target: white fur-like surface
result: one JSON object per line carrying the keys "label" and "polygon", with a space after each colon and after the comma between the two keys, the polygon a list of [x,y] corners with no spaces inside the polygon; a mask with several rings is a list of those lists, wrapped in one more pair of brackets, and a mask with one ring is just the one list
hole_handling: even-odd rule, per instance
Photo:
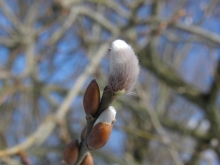
{"label": "white fur-like surface", "polygon": [[129,45],[124,41],[119,39],[112,42],[112,48],[117,49],[123,49],[129,47]]}
{"label": "white fur-like surface", "polygon": [[114,107],[113,106],[109,106],[109,108],[102,112],[96,121],[94,125],[94,127],[97,123],[102,122],[106,122],[110,124],[111,124],[114,119],[115,119],[116,115],[116,111]]}
{"label": "white fur-like surface", "polygon": [[109,83],[108,83],[113,91],[114,92],[116,92],[124,89],[126,94],[130,94],[133,89],[138,77],[139,71],[139,62],[137,57],[131,46],[126,43],[125,41],[119,39],[112,42],[110,53],[110,70]]}

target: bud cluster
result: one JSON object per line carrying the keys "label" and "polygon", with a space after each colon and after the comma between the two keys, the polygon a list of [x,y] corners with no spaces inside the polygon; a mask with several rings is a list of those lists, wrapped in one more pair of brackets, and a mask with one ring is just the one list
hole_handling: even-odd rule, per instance
{"label": "bud cluster", "polygon": [[101,100],[100,97],[100,92],[99,87],[96,81],[92,80],[88,86],[85,92],[83,100],[83,104],[86,116],[87,124],[84,128],[81,133],[81,141],[79,144],[77,140],[72,140],[67,146],[64,151],[62,165],[93,165],[93,159],[91,155],[88,151],[97,150],[104,146],[108,141],[112,131],[113,124],[116,119],[116,111],[114,107],[110,105],[113,100],[120,94],[130,94],[133,89],[137,79],[139,72],[139,66],[137,57],[134,52],[132,48],[122,40],[117,40],[112,43],[110,51],[110,73],[107,86],[105,87]]}
{"label": "bud cluster", "polygon": [[[116,110],[111,106],[105,110],[95,119],[96,114],[99,107],[100,101],[100,92],[99,87],[96,81],[92,80],[88,86],[85,92],[83,100],[84,109],[87,117],[87,120],[91,121],[95,121],[94,122],[93,126],[89,133],[87,133],[87,127],[89,126],[84,127],[84,128],[81,133],[81,142],[79,145],[78,140],[72,140],[67,146],[64,151],[64,161],[61,163],[65,164],[70,165],[74,165],[77,160],[79,156],[80,144],[85,143],[88,150],[94,150],[99,149],[105,145],[108,141],[111,133],[113,124],[115,120],[116,112]],[[88,153],[86,157],[83,160],[80,165],[93,165],[93,159],[90,153]]]}

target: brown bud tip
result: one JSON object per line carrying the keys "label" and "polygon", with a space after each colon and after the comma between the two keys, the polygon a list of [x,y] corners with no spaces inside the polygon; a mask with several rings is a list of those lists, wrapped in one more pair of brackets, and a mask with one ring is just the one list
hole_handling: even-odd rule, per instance
{"label": "brown bud tip", "polygon": [[94,80],[92,80],[86,90],[84,96],[83,103],[85,111],[86,114],[88,115],[95,116],[96,113],[100,102],[100,92],[99,87],[96,81]]}
{"label": "brown bud tip", "polygon": [[93,160],[93,159],[90,153],[89,152],[83,160],[81,164],[79,165],[94,165]]}
{"label": "brown bud tip", "polygon": [[64,155],[62,156],[64,156],[64,160],[66,163],[71,165],[75,163],[78,157],[78,140],[72,140],[67,146],[64,151]]}
{"label": "brown bud tip", "polygon": [[81,142],[83,140],[86,134],[87,126],[85,126],[82,131],[81,134],[80,139],[81,137]]}
{"label": "brown bud tip", "polygon": [[100,122],[96,124],[92,129],[92,130],[89,135],[87,141],[87,146],[89,150],[93,150],[98,149],[104,146],[107,142],[110,136],[112,129],[112,124],[111,124],[104,122]]}

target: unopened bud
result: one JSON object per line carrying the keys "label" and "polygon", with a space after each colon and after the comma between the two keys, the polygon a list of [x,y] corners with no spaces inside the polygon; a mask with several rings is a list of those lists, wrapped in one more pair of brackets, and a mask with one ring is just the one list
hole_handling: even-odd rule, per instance
{"label": "unopened bud", "polygon": [[115,120],[116,112],[115,108],[111,106],[103,112],[102,113],[98,118],[93,127],[88,137],[87,141],[87,145],[88,149],[93,150],[98,149],[102,147],[108,142],[112,129],[112,125]]}
{"label": "unopened bud", "polygon": [[128,45],[125,41],[121,40],[116,40],[112,43],[110,51],[110,74],[108,82],[108,84],[113,92],[117,95],[124,94],[130,94],[132,91],[137,80],[139,72],[139,63],[138,59],[130,45]]}
{"label": "unopened bud", "polygon": [[87,140],[87,146],[89,150],[95,150],[100,148],[104,146],[107,142],[110,136],[112,129],[112,124],[110,124],[105,122],[101,122],[95,125],[90,133],[90,134]]}
{"label": "unopened bud", "polygon": [[100,92],[99,87],[96,81],[94,80],[92,80],[86,90],[84,96],[83,102],[85,113],[88,115],[90,115],[94,117],[97,111],[100,101]]}
{"label": "unopened bud", "polygon": [[67,164],[71,165],[75,163],[78,157],[78,140],[74,140],[70,142],[67,146],[64,151],[64,155],[62,156],[64,156],[64,160]]}

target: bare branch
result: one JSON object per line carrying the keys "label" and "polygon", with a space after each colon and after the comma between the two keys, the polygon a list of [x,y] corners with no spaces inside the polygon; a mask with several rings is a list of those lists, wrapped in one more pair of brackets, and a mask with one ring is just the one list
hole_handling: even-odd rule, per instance
{"label": "bare branch", "polygon": [[162,139],[163,143],[168,146],[168,150],[176,165],[184,165],[184,164],[179,156],[178,152],[173,148],[171,139],[169,137],[165,130],[162,126],[158,118],[156,113],[151,109],[149,109],[149,105],[147,100],[148,100],[144,92],[143,88],[139,85],[139,87],[137,88],[141,99],[141,103],[147,107],[146,109],[155,128],[159,134]]}
{"label": "bare branch", "polygon": [[18,28],[18,30],[23,30],[23,26],[22,25],[16,16],[4,1],[5,0],[1,0],[3,1],[0,1],[0,7],[2,11],[3,11],[5,15],[11,22],[15,28]]}
{"label": "bare branch", "polygon": [[20,150],[24,150],[24,151],[28,149],[33,145],[41,145],[48,137],[55,128],[56,124],[56,120],[60,120],[60,121],[64,120],[67,113],[68,112],[73,100],[74,100],[77,94],[83,86],[84,83],[89,75],[90,75],[94,72],[100,61],[107,51],[109,46],[109,42],[102,44],[95,54],[91,62],[77,80],[75,84],[68,93],[66,97],[60,106],[57,110],[56,114],[52,115],[52,116],[47,118],[38,128],[35,132],[28,137],[24,142],[13,147],[5,149],[0,151],[0,157],[2,157],[17,154]]}

